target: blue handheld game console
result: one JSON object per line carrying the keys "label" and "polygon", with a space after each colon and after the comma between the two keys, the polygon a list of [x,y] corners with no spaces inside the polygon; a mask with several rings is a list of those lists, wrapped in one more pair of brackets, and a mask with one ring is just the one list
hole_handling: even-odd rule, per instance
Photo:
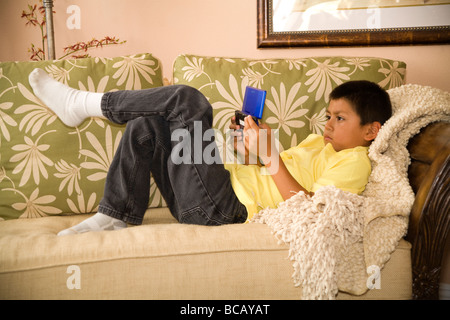
{"label": "blue handheld game console", "polygon": [[263,110],[265,102],[266,94],[265,90],[258,89],[253,87],[247,86],[246,89],[242,110],[243,111],[236,110],[235,113],[236,124],[238,124],[242,129],[244,126],[244,118],[249,115],[252,116],[253,120],[258,124],[258,120],[262,119]]}

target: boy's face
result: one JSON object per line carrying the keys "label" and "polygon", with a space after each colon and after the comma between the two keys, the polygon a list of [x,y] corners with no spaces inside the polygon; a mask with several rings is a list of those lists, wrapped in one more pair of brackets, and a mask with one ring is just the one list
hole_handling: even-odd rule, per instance
{"label": "boy's face", "polygon": [[342,150],[359,146],[369,146],[372,139],[374,139],[376,135],[371,134],[371,128],[372,124],[361,125],[359,115],[354,110],[350,103],[345,99],[338,99],[330,101],[326,114],[328,119],[326,125],[325,124],[324,137],[325,143],[331,143],[333,147],[337,152]]}

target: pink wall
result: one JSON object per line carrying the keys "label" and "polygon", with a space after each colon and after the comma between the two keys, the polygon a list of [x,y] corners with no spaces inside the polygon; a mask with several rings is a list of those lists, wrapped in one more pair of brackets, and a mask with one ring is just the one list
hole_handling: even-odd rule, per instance
{"label": "pink wall", "polygon": [[[252,0],[120,0],[55,0],[55,33],[57,49],[57,56],[61,56],[63,47],[73,43],[111,35],[127,41],[125,45],[118,46],[92,51],[92,55],[111,56],[144,52],[151,52],[162,61],[165,77],[171,79],[172,62],[179,53],[190,53],[203,55],[260,58],[280,57],[284,58],[333,55],[360,56],[374,56],[402,60],[408,64],[407,73],[407,82],[433,86],[450,91],[450,45],[378,47],[272,49],[256,49],[256,1]],[[28,3],[34,3],[38,0],[0,0],[0,28],[9,32],[0,32],[0,61],[28,59],[27,49],[32,41],[38,45],[40,40],[37,28],[25,27],[25,20],[20,18],[21,13]],[[69,30],[66,23],[71,14],[65,11],[72,3],[80,6],[81,29]]]}

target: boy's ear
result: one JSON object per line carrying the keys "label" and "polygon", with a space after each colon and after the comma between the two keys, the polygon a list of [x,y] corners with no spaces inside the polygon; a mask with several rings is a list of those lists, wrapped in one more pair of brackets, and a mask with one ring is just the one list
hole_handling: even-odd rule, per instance
{"label": "boy's ear", "polygon": [[369,123],[368,126],[366,133],[365,140],[368,141],[373,141],[376,137],[381,127],[381,123],[376,121],[375,122]]}

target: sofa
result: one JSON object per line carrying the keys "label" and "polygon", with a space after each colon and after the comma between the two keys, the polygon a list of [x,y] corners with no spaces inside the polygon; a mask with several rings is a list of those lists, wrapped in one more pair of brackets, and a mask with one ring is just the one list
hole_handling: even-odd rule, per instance
{"label": "sofa", "polygon": [[[155,183],[151,180],[149,207],[142,225],[115,231],[95,232],[57,238],[58,231],[76,224],[95,213],[103,193],[105,177],[124,128],[97,118],[88,119],[75,129],[67,127],[35,97],[28,83],[28,74],[36,67],[43,68],[56,79],[75,88],[99,92],[145,89],[164,85],[160,60],[148,53],[121,57],[33,62],[1,62],[0,68],[0,299],[116,299],[239,300],[243,299],[298,300],[302,298],[301,288],[295,286],[292,279],[293,265],[288,258],[289,246],[278,239],[265,223],[252,223],[218,226],[203,226],[180,224],[172,217]],[[387,90],[401,86],[405,83],[406,64],[401,61],[371,57],[316,57],[296,59],[251,59],[179,55],[173,64],[173,84],[189,85],[201,91],[212,104],[214,115],[214,127],[220,132],[224,132],[234,111],[241,108],[244,89],[248,85],[267,90],[267,98],[263,121],[278,129],[282,150],[300,143],[309,133],[322,133],[330,89],[345,81],[363,79],[374,81]],[[398,244],[378,276],[379,284],[358,295],[340,290],[335,299],[436,299],[445,244],[449,231],[450,126],[448,122],[436,122],[426,126],[409,141],[408,149],[410,153],[409,180],[416,197],[411,210],[408,231]]]}

